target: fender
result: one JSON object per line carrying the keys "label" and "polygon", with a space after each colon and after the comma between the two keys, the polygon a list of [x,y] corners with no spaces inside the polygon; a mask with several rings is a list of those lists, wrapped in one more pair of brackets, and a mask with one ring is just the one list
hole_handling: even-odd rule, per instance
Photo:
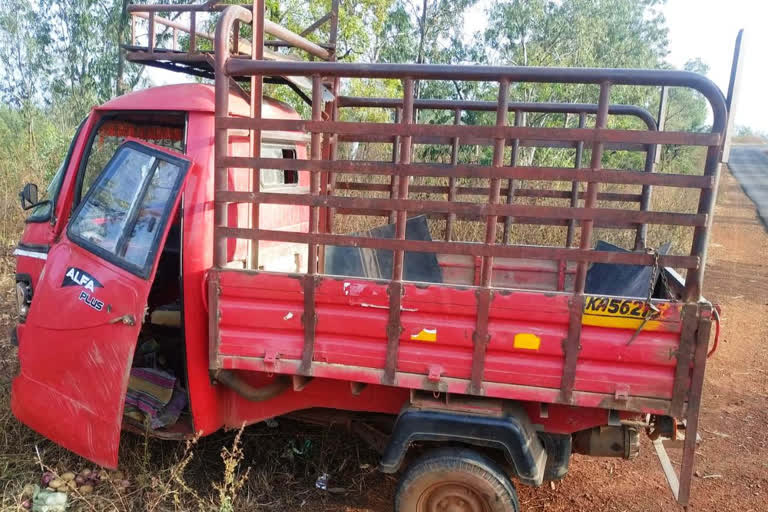
{"label": "fender", "polygon": [[418,441],[452,441],[501,450],[514,469],[516,476],[525,484],[537,486],[543,483],[548,454],[523,410],[518,407],[511,407],[505,417],[488,417],[410,408],[403,411],[398,418],[381,461],[379,469],[385,473],[394,473],[399,469],[411,443]]}

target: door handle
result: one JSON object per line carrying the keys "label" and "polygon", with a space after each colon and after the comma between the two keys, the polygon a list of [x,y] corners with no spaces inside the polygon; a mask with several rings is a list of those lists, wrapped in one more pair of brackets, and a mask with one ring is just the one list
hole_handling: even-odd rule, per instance
{"label": "door handle", "polygon": [[126,314],[119,317],[117,317],[109,321],[109,324],[114,324],[121,323],[130,326],[134,326],[136,322],[134,316],[130,314]]}

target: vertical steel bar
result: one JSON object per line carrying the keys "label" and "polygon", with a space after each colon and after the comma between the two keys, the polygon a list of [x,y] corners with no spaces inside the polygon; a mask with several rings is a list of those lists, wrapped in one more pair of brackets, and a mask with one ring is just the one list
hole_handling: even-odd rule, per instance
{"label": "vertical steel bar", "polygon": [[692,477],[693,477],[697,435],[708,347],[711,327],[711,305],[707,304],[700,308],[697,321],[698,325],[693,368],[691,374],[691,384],[688,396],[688,404],[686,414],[686,436],[684,442],[680,473],[680,482],[678,494],[678,503],[683,506],[687,506],[689,501]]}
{"label": "vertical steel bar", "polygon": [[[452,138],[451,159],[451,165],[455,167],[458,163],[460,145],[460,141],[459,137]],[[456,219],[456,213],[449,213],[446,220],[445,239],[446,241],[450,241],[452,237],[454,224]],[[451,204],[456,201],[456,195],[457,180],[455,176],[450,176],[448,183],[448,200]],[[459,125],[461,121],[461,109],[454,109],[454,125]]]}
{"label": "vertical steel bar", "polygon": [[148,38],[147,47],[148,53],[154,53],[155,35],[155,12],[151,10],[148,14]]}
{"label": "vertical steel bar", "polygon": [[[311,368],[314,352],[316,319],[315,302],[315,296],[318,268],[318,244],[311,240],[308,246],[307,272],[304,279],[304,310],[303,319],[305,335],[300,373],[307,376],[311,375]],[[322,121],[323,107],[322,93],[323,87],[322,76],[312,75],[312,121]],[[310,144],[310,159],[316,161],[323,159],[322,150],[323,134],[319,132],[312,132]],[[320,206],[310,206],[308,231],[310,235],[318,233]],[[310,195],[318,196],[320,192],[321,171],[312,170],[310,176]]]}
{"label": "vertical steel bar", "polygon": [[[387,328],[388,341],[387,345],[385,373],[383,379],[383,384],[394,385],[397,368],[397,359],[400,335],[402,331],[402,327],[400,319],[403,287],[404,261],[404,250],[394,250],[393,255],[393,263],[392,280],[389,286],[389,316]],[[414,81],[406,77],[403,81],[404,97],[401,123],[408,125],[413,123]],[[399,164],[406,165],[411,164],[412,136],[402,136],[399,158]],[[395,224],[395,239],[404,240],[406,236],[407,210],[397,210]],[[396,199],[408,199],[409,176],[404,175],[399,178],[396,194]]]}
{"label": "vertical steel bar", "polygon": [[173,28],[172,33],[172,49],[173,51],[177,51],[178,47],[178,30],[175,28]]}
{"label": "vertical steel bar", "polygon": [[676,358],[677,359],[673,384],[673,390],[669,414],[674,417],[681,417],[683,413],[685,399],[688,393],[689,387],[689,375],[694,348],[698,323],[699,308],[696,303],[684,304],[681,313],[681,328],[680,339],[677,351]]}
{"label": "vertical steel bar", "polygon": [[196,11],[192,10],[194,11],[190,11],[190,22],[189,45],[189,53],[196,53],[197,49],[197,45],[196,43],[197,39],[196,22]]}
{"label": "vertical steel bar", "polygon": [[[334,79],[332,88],[334,97],[330,114],[332,120],[336,122],[339,118],[338,98],[340,86],[340,80],[338,77]],[[338,134],[331,134],[329,141],[329,160],[336,161],[338,154]],[[327,233],[333,233],[336,210],[335,208],[328,208],[325,213],[327,214],[325,229]],[[328,175],[327,187],[325,193],[332,196],[335,192],[336,179],[337,177],[335,172],[331,171]]]}
{"label": "vertical steel bar", "polygon": [[[473,351],[471,373],[471,379],[469,387],[469,394],[482,394],[482,387],[486,350],[490,338],[488,327],[492,294],[490,287],[492,282],[493,256],[483,256],[482,261],[480,280],[480,287],[477,291],[476,326],[473,336]],[[503,127],[507,125],[509,85],[509,81],[505,79],[499,82],[496,127]],[[505,136],[494,137],[494,148],[492,166],[496,168],[503,166],[505,143]],[[486,226],[485,241],[486,245],[492,245],[496,243],[498,215],[488,215],[486,219]],[[491,178],[489,188],[488,204],[498,204],[500,199],[500,190],[501,180],[497,178]]]}
{"label": "vertical steel bar", "polygon": [[[657,131],[663,131],[665,124],[668,105],[669,91],[668,87],[661,87],[657,124]],[[659,161],[659,157],[664,147],[660,145],[648,145],[647,147],[644,172],[655,172],[655,166]],[[635,250],[644,250],[647,244],[647,224],[640,224],[637,229],[635,243]],[[649,185],[644,185],[641,190],[640,211],[647,211],[650,209],[652,193],[652,187]]]}
{"label": "vertical steel bar", "polygon": [[237,19],[233,24],[232,41],[232,49],[231,51],[233,55],[239,55],[240,27],[240,23]]}
{"label": "vertical steel bar", "polygon": [[[510,167],[515,167],[518,161],[520,142],[519,137],[512,140],[510,163]],[[510,243],[512,225],[514,220],[512,216],[506,216],[504,224],[503,243],[506,245]],[[509,178],[507,184],[506,204],[512,204],[516,190],[516,182],[513,178]],[[515,110],[514,119],[514,125],[518,127],[522,126],[524,118],[523,113],[519,110]]]}
{"label": "vertical steel bar", "polygon": [[[600,93],[596,121],[595,130],[598,131],[606,127],[610,97],[611,82],[603,82],[600,86]],[[592,242],[592,234],[594,221],[590,219],[581,222],[580,247],[583,250],[590,250]],[[578,262],[574,287],[574,294],[583,294],[585,286],[587,268],[588,264],[585,262]],[[603,143],[598,139],[592,144],[591,170],[599,170],[601,166],[603,150]],[[599,191],[599,183],[593,182],[589,182],[587,186],[586,195],[584,205],[585,208],[594,208],[597,201],[597,195]]]}
{"label": "vertical steel bar", "polygon": [[[252,29],[251,60],[263,60],[264,38],[265,0],[254,0],[252,7]],[[263,75],[253,75],[250,79],[250,114],[252,119],[262,119],[263,90]],[[250,131],[250,156],[256,158],[261,157],[262,141],[262,131],[257,127]],[[253,239],[249,242],[248,263],[248,269],[259,269],[259,240]],[[252,229],[258,229],[260,225],[260,204],[250,204],[250,225]],[[251,171],[251,190],[257,194],[260,190],[260,169],[254,167]]]}
{"label": "vertical steel bar", "polygon": [[[218,120],[229,116],[229,77],[226,71],[226,63],[230,56],[229,51],[229,41],[231,24],[240,14],[230,10],[225,13],[217,25],[214,44],[216,57],[214,61],[215,81],[215,115],[214,158],[214,267],[223,268],[227,262],[227,238],[216,233],[216,228],[228,226],[227,203],[216,201],[218,193],[228,189],[228,177],[229,169],[220,162],[228,155],[228,129],[221,126]],[[256,0],[263,6],[264,0]],[[254,103],[252,98],[252,109]],[[260,118],[260,108],[258,112]]]}
{"label": "vertical steel bar", "polygon": [[[568,226],[566,238],[566,247],[572,247],[574,242],[576,226],[576,219],[570,219]],[[584,140],[578,140],[576,148],[576,153],[574,163],[574,169],[580,169],[582,165],[584,144]],[[570,207],[574,208],[578,207],[579,199],[579,182],[573,180],[571,191]],[[586,124],[586,113],[581,112],[579,116],[578,128],[583,129]]]}
{"label": "vertical steel bar", "polygon": [[[502,80],[499,84],[499,94],[497,110],[496,127],[503,127],[507,125],[509,80]],[[492,164],[493,167],[498,168],[503,166],[504,151],[505,145],[505,139],[503,136],[494,138],[494,150]],[[498,219],[498,215],[488,215],[486,222],[486,226],[485,243],[489,245],[496,243],[496,232]],[[481,286],[486,287],[490,287],[493,263],[493,256],[486,256],[483,260],[483,268],[481,272]],[[489,204],[498,204],[500,197],[500,178],[491,178],[490,182],[489,199]]]}
{"label": "vertical steel bar", "polygon": [[[707,226],[699,226],[694,229],[693,238],[690,255],[700,257],[699,267],[689,270],[686,276],[683,300],[687,302],[700,300],[702,291],[704,271],[707,256],[709,232],[711,227],[716,197],[715,193],[719,185],[720,165],[720,146],[710,146],[707,152],[704,175],[714,177],[715,183],[714,187],[701,190],[697,213],[707,215]],[[713,132],[718,131],[718,127],[713,127]]]}
{"label": "vertical steel bar", "polygon": [[[392,162],[397,163],[400,158],[400,152],[401,140],[400,136],[395,136],[392,145]],[[392,199],[397,197],[397,192],[399,185],[399,176],[394,174],[390,176],[390,187],[389,198]],[[394,123],[397,123],[401,122],[402,112],[402,108],[398,107],[394,109]],[[395,212],[391,210],[389,218],[389,223],[395,223]]]}
{"label": "vertical steel bar", "polygon": [[[647,244],[647,235],[648,227],[646,223],[642,223],[637,226],[635,240],[635,250],[641,250],[645,248]],[[644,172],[650,173],[654,173],[656,145],[650,143],[647,147],[644,169]],[[640,211],[649,211],[651,202],[652,187],[649,185],[643,185],[641,191],[641,197],[639,207]]]}

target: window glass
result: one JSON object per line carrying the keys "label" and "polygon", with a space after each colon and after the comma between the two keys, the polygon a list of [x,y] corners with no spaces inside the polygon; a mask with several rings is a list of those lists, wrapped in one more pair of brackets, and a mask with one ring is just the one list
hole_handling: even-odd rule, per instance
{"label": "window glass", "polygon": [[49,219],[53,210],[54,202],[57,195],[64,177],[65,169],[65,165],[69,160],[65,160],[59,167],[49,184],[44,195],[40,199],[41,201],[46,200],[49,201],[35,207],[28,218],[33,221],[39,218]]}
{"label": "window glass", "polygon": [[[262,189],[276,188],[298,184],[298,173],[296,170],[274,169],[260,169],[260,183]],[[261,153],[263,158],[295,158],[295,151],[291,149],[286,149],[278,146],[270,145],[263,145]]]}
{"label": "window glass", "polygon": [[70,224],[69,236],[108,259],[146,273],[148,265],[167,220],[166,210],[175,197],[174,193],[179,184],[184,169],[178,164],[131,146],[124,146],[119,149],[80,206]]}
{"label": "window glass", "polygon": [[119,255],[129,262],[139,267],[144,267],[147,263],[147,259],[151,251],[155,237],[163,224],[162,220],[166,206],[173,198],[174,189],[181,170],[178,166],[161,160],[158,164],[139,208],[137,217],[130,235],[126,239]]}
{"label": "window glass", "polygon": [[122,234],[128,222],[132,206],[136,201],[142,190],[143,183],[152,169],[155,158],[147,154],[131,149],[119,152],[109,168],[105,170],[105,174],[98,188],[93,190],[75,219],[71,223],[70,230],[73,235],[111,253],[115,253]]}

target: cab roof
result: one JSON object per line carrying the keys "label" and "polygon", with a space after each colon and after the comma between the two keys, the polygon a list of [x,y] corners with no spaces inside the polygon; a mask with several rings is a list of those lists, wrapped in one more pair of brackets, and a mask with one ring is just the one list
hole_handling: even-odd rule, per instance
{"label": "cab roof", "polygon": [[[211,85],[194,83],[159,86],[132,92],[115,98],[108,101],[95,109],[100,111],[113,110],[185,111],[215,112],[215,88]],[[287,104],[271,98],[263,97],[263,116],[273,118],[299,118],[297,112]],[[250,108],[248,103],[242,96],[230,91],[230,114],[245,116],[250,116]]]}

